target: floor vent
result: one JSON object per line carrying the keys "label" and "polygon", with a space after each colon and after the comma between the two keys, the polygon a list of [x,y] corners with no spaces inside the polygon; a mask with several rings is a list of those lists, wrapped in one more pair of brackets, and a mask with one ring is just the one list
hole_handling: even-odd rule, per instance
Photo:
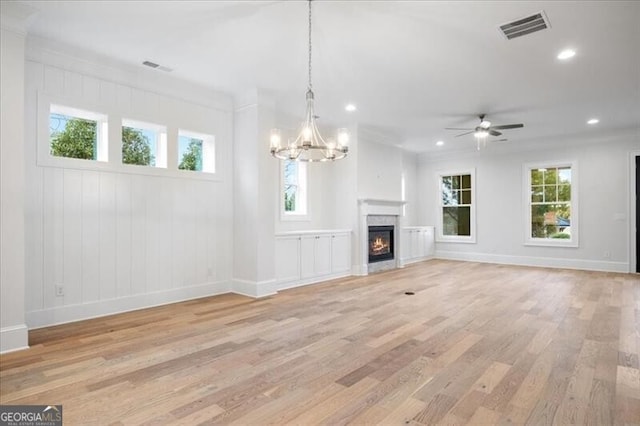
{"label": "floor vent", "polygon": [[501,34],[509,40],[546,29],[551,27],[549,21],[544,11],[540,12],[499,26]]}

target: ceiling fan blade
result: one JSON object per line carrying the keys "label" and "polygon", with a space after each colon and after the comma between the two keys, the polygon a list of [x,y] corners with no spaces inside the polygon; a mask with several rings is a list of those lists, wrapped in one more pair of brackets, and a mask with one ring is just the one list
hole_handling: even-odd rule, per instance
{"label": "ceiling fan blade", "polygon": [[498,136],[502,135],[502,133],[497,131],[492,128],[488,130],[489,134],[493,136]]}
{"label": "ceiling fan blade", "polygon": [[456,135],[455,137],[458,137],[462,136],[475,132],[475,129]]}
{"label": "ceiling fan blade", "polygon": [[511,124],[507,125],[502,125],[492,126],[493,129],[511,129],[520,128],[524,127],[524,124]]}
{"label": "ceiling fan blade", "polygon": [[447,130],[472,130],[474,129],[468,128],[444,128]]}

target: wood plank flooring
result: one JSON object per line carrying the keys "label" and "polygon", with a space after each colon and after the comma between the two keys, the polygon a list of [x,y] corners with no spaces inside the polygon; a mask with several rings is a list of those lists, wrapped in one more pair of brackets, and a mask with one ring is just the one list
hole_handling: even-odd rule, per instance
{"label": "wood plank flooring", "polygon": [[236,295],[224,295],[29,332],[31,349],[0,356],[0,404],[62,404],[65,424],[78,425],[313,424],[448,424],[588,424],[593,425],[640,424],[640,276],[590,272],[434,260],[366,277],[352,277],[286,291],[259,301]]}

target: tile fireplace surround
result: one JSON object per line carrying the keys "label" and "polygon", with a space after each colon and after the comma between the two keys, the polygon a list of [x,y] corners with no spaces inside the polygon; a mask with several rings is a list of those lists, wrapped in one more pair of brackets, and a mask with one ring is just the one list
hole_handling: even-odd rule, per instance
{"label": "tile fireplace surround", "polygon": [[[365,275],[386,270],[395,269],[403,266],[400,261],[401,257],[401,234],[400,229],[401,225],[402,209],[405,203],[404,201],[369,199],[359,199],[360,257],[359,275]],[[372,263],[368,263],[368,249],[369,245],[368,236],[368,226],[394,226],[394,259]]]}

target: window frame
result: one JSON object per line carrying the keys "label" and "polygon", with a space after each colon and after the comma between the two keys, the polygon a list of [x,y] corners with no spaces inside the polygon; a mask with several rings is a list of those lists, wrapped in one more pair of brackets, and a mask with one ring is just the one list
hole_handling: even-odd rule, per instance
{"label": "window frame", "polygon": [[[34,128],[36,143],[35,153],[37,166],[79,170],[99,171],[125,174],[176,178],[220,182],[226,179],[226,164],[217,162],[218,152],[216,152],[216,165],[215,172],[203,173],[194,173],[176,168],[178,164],[173,165],[168,163],[173,162],[177,154],[178,134],[179,129],[190,126],[184,126],[174,121],[145,115],[125,113],[112,105],[89,101],[85,98],[50,92],[43,90],[36,90],[37,119]],[[104,132],[103,145],[98,149],[104,149],[106,161],[89,160],[67,157],[55,156],[50,153],[50,121],[51,105],[66,107],[70,110],[79,110],[89,112],[105,117],[103,128]],[[122,119],[140,123],[146,123],[161,122],[159,126],[165,129],[167,152],[167,167],[138,166],[122,163]],[[201,135],[210,135],[212,139],[216,141],[216,132],[214,126],[209,130],[207,125],[200,127],[205,130]],[[228,135],[223,126],[222,141]],[[226,155],[226,150],[223,146],[222,156]],[[27,135],[31,130],[27,129]]]}
{"label": "window frame", "polygon": [[[132,128],[139,130],[153,131],[156,135],[156,139],[155,143],[156,147],[156,152],[152,152],[155,158],[155,165],[141,165],[124,163],[124,160],[121,154],[121,161],[123,166],[128,167],[145,167],[161,169],[167,169],[167,128],[163,125],[123,117],[121,120],[121,129],[125,127]],[[121,132],[121,138],[120,151],[122,155],[122,129]]]}
{"label": "window frame", "polygon": [[[109,127],[109,116],[94,105],[83,103],[71,102],[67,99],[43,99],[39,96],[37,130],[37,165],[43,166],[90,168],[101,170],[109,167],[109,144],[110,140]],[[60,156],[56,156],[51,153],[50,120],[52,113],[66,115],[96,122],[96,159],[85,159]]]}
{"label": "window frame", "polygon": [[[308,163],[291,160],[280,160],[280,184],[278,194],[280,209],[280,216],[282,221],[310,221],[309,207],[308,202]],[[298,190],[296,193],[296,207],[301,206],[293,212],[289,212],[285,211],[284,193],[285,191],[285,165],[287,161],[292,161],[296,163],[298,167]]]}
{"label": "window frame", "polygon": [[[175,166],[179,172],[194,173],[215,174],[217,169],[217,162],[215,139],[214,135],[207,134],[179,128],[177,137],[176,150],[177,160]],[[181,159],[179,158],[180,146],[180,138],[182,137],[197,139],[202,141],[202,170],[198,171],[188,170],[182,170],[178,169]]]}
{"label": "window frame", "polygon": [[[438,223],[436,237],[436,242],[467,243],[474,244],[476,241],[477,230],[476,223],[476,208],[477,202],[476,179],[476,168],[460,169],[451,171],[447,170],[437,172],[436,185],[437,185],[436,192],[437,200],[436,202]],[[442,203],[442,178],[448,176],[460,176],[463,175],[470,175],[471,183],[470,224],[470,236],[454,235],[444,235],[444,227],[443,223],[444,217],[443,212],[443,208],[447,206]]]}
{"label": "window frame", "polygon": [[[523,207],[525,211],[524,218],[525,222],[524,227],[524,246],[562,247],[579,248],[579,206],[578,187],[579,183],[578,162],[575,160],[566,160],[564,161],[548,161],[523,164]],[[561,168],[571,168],[571,194],[569,203],[571,210],[570,229],[571,239],[537,238],[532,237],[531,208],[532,204],[531,197],[531,170],[538,169]]]}

